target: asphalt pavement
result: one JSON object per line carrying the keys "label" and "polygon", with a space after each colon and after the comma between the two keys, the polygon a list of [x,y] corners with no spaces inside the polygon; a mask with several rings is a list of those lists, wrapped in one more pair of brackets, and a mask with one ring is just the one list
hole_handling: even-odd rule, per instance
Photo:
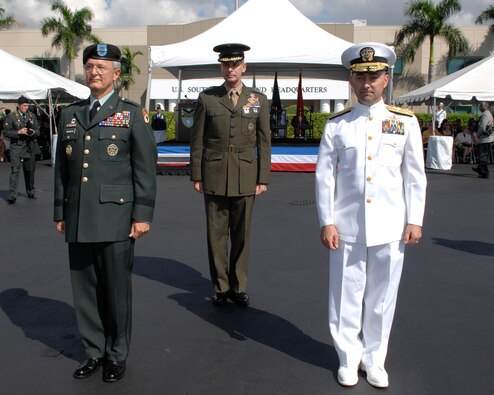
{"label": "asphalt pavement", "polygon": [[494,394],[494,379],[492,375],[494,313],[494,179],[478,179],[468,165],[455,165],[451,171],[427,171],[428,192],[423,241],[416,246],[408,247],[386,365],[391,385],[386,391],[371,387],[362,375],[357,386],[350,389],[342,387],[335,381],[338,362],[327,324],[328,254],[320,242],[314,195],[314,173],[273,173],[269,192],[257,199],[254,215],[249,283],[250,307],[244,308],[231,304],[217,309],[210,303],[211,289],[208,270],[203,199],[193,188],[187,176],[158,176],[158,192],[154,223],[149,234],[137,242],[133,281],[133,335],[126,376],[116,384],[104,383],[99,373],[85,380],[74,380],[72,373],[84,356],[75,321],[68,267],[67,248],[62,236],[56,233],[52,219],[53,169],[45,162],[38,162],[36,177],[38,200],[29,200],[22,189],[15,205],[7,205],[9,164],[0,164],[0,388],[2,394],[86,394],[253,395],[388,394],[409,395]]}

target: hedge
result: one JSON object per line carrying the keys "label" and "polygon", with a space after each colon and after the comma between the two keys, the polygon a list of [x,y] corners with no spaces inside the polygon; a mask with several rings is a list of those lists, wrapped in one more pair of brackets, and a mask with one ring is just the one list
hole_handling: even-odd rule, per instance
{"label": "hedge", "polygon": [[[313,130],[313,134],[312,138],[316,140],[320,140],[327,120],[331,114],[325,113],[312,113]],[[175,140],[175,129],[176,125],[175,118],[175,112],[161,112],[165,114],[167,121],[167,127],[166,140],[169,141]],[[452,113],[447,116],[448,121],[453,122],[460,120],[462,127],[467,125],[468,119],[473,118],[477,119],[479,115],[469,114],[458,114]],[[291,126],[289,121],[295,116],[295,113],[287,113],[288,125],[286,134],[286,138],[290,139],[294,137],[294,128]],[[424,113],[415,113],[416,117],[425,125],[426,122],[432,120],[432,114]],[[155,113],[151,111],[150,116],[150,120]]]}

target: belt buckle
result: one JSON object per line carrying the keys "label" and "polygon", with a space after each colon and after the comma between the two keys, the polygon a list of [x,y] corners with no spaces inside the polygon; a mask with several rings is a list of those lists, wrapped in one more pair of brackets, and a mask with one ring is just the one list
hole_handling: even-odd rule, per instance
{"label": "belt buckle", "polygon": [[228,148],[228,152],[231,153],[235,153],[235,145],[229,145]]}

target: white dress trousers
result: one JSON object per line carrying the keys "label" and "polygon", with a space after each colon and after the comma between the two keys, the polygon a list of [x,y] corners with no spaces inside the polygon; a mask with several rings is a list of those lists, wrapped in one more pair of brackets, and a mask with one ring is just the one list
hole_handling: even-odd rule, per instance
{"label": "white dress trousers", "polygon": [[368,366],[375,366],[384,367],[390,333],[394,315],[397,296],[403,266],[404,248],[403,240],[367,248],[365,245],[340,241],[339,249],[330,251],[329,290],[329,327],[341,365],[358,368],[360,362],[364,361]]}

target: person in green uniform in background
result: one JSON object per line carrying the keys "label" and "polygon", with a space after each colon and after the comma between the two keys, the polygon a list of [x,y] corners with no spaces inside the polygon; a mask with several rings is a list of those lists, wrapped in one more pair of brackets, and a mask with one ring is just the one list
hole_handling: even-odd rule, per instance
{"label": "person in green uniform in background", "polygon": [[[207,224],[207,237],[210,272],[214,290],[212,301],[215,306],[225,305],[227,298],[240,305],[245,306],[249,305],[249,297],[246,293],[251,220],[255,197],[267,191],[270,173],[271,155],[271,135],[269,119],[269,108],[266,96],[255,89],[243,85],[241,78],[246,69],[243,53],[251,48],[242,44],[221,44],[212,49],[218,52],[222,75],[225,81],[223,85],[207,89],[200,93],[195,110],[190,150],[191,181],[195,190],[204,194]],[[230,255],[228,257],[228,241],[229,237],[231,242]]]}
{"label": "person in green uniform in background", "polygon": [[114,83],[120,75],[120,48],[109,44],[95,44],[84,49],[83,58],[86,81],[91,93],[90,98],[66,107],[61,114],[55,166],[54,218],[57,231],[63,234],[68,245],[71,277],[76,315],[82,342],[88,357],[74,372],[74,377],[80,379],[90,376],[103,366],[103,381],[114,382],[124,377],[131,333],[131,278],[135,240],[145,235],[150,229],[155,204],[157,152],[147,110],[137,104],[120,97],[114,90]]}
{"label": "person in green uniform in background", "polygon": [[4,137],[10,141],[10,150],[11,172],[9,182],[9,193],[8,204],[14,204],[17,198],[18,182],[21,166],[23,170],[26,191],[28,199],[36,199],[34,183],[35,179],[36,159],[36,155],[41,153],[37,140],[40,134],[38,121],[35,115],[29,111],[29,99],[21,95],[17,101],[17,110],[7,115],[5,119],[4,133]]}

